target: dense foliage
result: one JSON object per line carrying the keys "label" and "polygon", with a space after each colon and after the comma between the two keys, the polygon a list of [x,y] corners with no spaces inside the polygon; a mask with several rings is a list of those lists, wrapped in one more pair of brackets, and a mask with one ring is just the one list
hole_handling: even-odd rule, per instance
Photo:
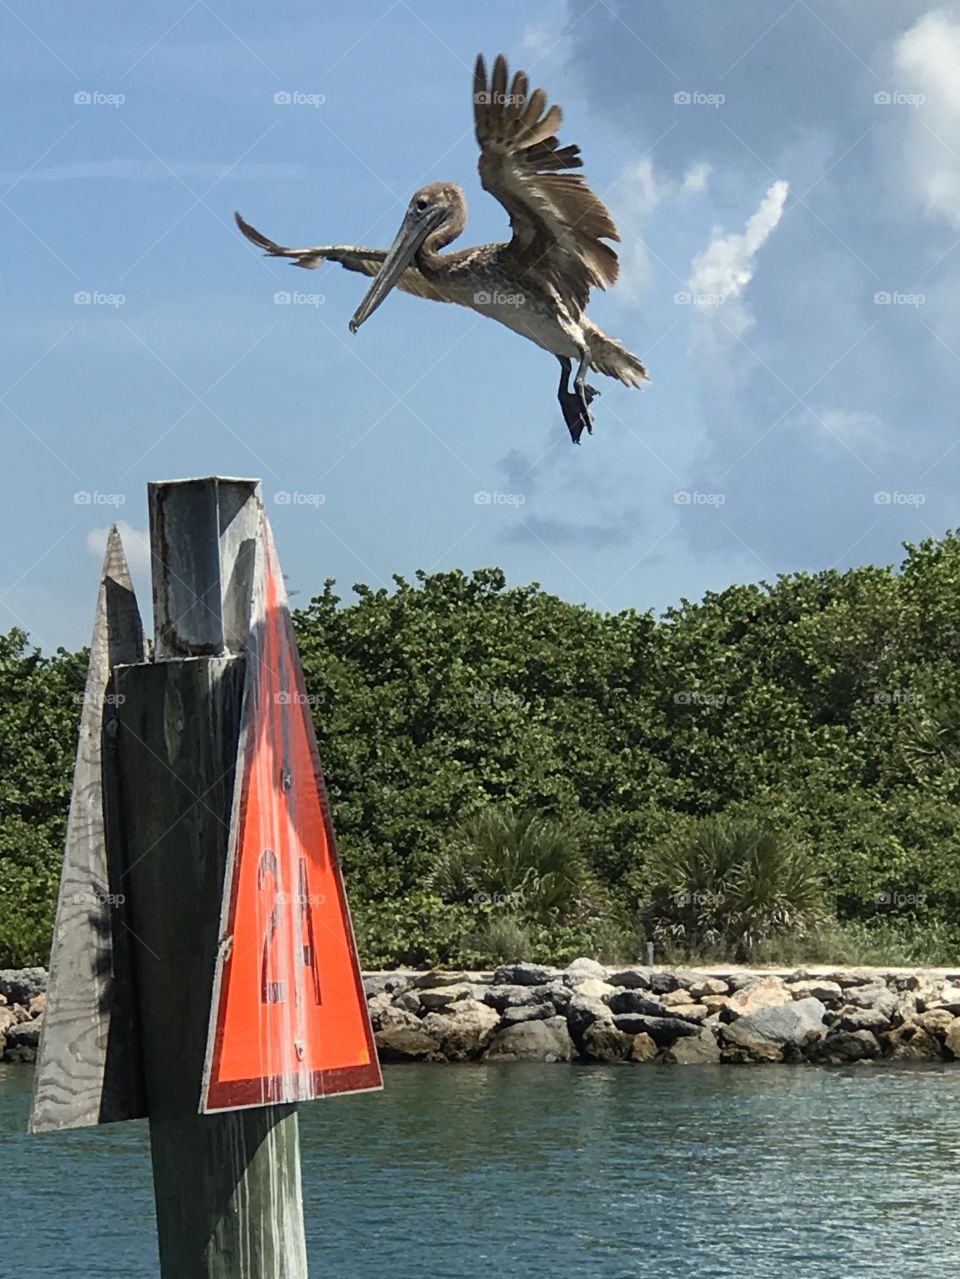
{"label": "dense foliage", "polygon": [[[530,587],[508,588],[499,569],[419,575],[389,591],[355,587],[356,601],[345,606],[330,584],[295,618],[364,962],[464,961],[526,948],[531,958],[638,948],[672,852],[693,846],[701,819],[713,814],[769,828],[829,911],[848,923],[841,937],[911,939],[905,949],[946,958],[960,933],[960,535],[908,547],[901,571],[873,567],[780,577],[774,584],[739,585],[671,609],[662,617],[631,611],[605,616]],[[51,921],[82,680],[82,655],[32,653],[20,632],[0,638],[0,963],[41,958]],[[491,804],[566,827],[591,888],[583,909],[525,912],[505,884],[464,895],[442,879],[444,860],[469,823]]]}

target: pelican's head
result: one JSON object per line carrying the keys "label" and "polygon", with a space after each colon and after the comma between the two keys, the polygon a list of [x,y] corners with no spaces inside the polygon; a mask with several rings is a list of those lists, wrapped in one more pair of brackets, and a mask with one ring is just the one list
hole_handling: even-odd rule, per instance
{"label": "pelican's head", "polygon": [[465,223],[466,201],[462,190],[457,184],[436,182],[420,188],[411,198],[396,238],[369,290],[349,323],[350,332],[355,332],[382,302],[427,241],[434,251],[447,244],[461,232]]}

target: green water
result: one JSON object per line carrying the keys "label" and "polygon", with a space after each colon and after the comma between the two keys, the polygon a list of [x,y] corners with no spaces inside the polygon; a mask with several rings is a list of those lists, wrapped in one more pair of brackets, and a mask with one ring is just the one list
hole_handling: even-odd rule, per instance
{"label": "green water", "polygon": [[[892,1274],[941,1279],[957,1274],[960,1226],[960,1068],[576,1067],[507,1064],[495,1067],[420,1066],[387,1068],[384,1093],[314,1103],[301,1110],[305,1205],[311,1274],[316,1279],[504,1279],[735,1276],[739,1279],[845,1279]],[[149,1157],[144,1124],[35,1138],[24,1135],[32,1073],[24,1067],[0,1067],[0,1197],[5,1225],[4,1271],[17,1276],[157,1276]]]}

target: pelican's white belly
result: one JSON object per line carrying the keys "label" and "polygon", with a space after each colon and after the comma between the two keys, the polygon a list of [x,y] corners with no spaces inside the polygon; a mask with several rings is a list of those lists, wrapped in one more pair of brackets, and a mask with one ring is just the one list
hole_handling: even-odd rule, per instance
{"label": "pelican's white belly", "polygon": [[463,303],[478,313],[493,319],[532,341],[542,348],[559,356],[577,357],[584,343],[581,327],[567,315],[566,309],[559,301],[556,309],[548,307],[543,299],[528,296],[518,292],[476,290]]}

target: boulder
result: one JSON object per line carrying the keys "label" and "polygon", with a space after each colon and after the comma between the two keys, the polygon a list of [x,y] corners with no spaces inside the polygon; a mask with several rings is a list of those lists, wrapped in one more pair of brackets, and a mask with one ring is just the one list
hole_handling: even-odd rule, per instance
{"label": "boulder", "polygon": [[422,989],[417,992],[421,1004],[427,1011],[434,1011],[444,1009],[456,1002],[466,999],[476,1000],[485,994],[487,988],[471,983],[458,983],[443,987]]}
{"label": "boulder", "polygon": [[679,1004],[689,1004],[696,1001],[693,1000],[689,990],[681,986],[674,990],[666,993],[660,996],[660,1000],[665,1007],[671,1008]]}
{"label": "boulder", "polygon": [[732,1017],[744,1017],[764,1009],[789,1004],[792,1000],[792,995],[782,978],[772,975],[760,978],[754,978],[738,988],[728,1000],[726,1006]]}
{"label": "boulder", "polygon": [[446,971],[432,970],[425,973],[417,974],[413,979],[411,985],[417,989],[434,989],[446,986],[458,985],[468,981],[468,974],[462,971]]}
{"label": "boulder", "polygon": [[545,993],[549,988],[545,986],[540,988],[523,985],[499,984],[489,986],[484,990],[483,1001],[501,1013],[508,1007],[518,1007],[534,1002],[544,1002],[548,997]]}
{"label": "boulder", "polygon": [[573,990],[561,981],[554,981],[536,991],[537,998],[549,1003],[560,1014],[564,1013],[569,1005],[574,994]]}
{"label": "boulder", "polygon": [[380,1013],[380,1027],[373,1033],[380,1058],[385,1062],[416,1060],[441,1060],[438,1042],[423,1030],[421,1020],[412,1013],[395,1005]]}
{"label": "boulder", "polygon": [[872,1059],[879,1056],[881,1049],[877,1038],[871,1031],[864,1029],[855,1030],[833,1029],[822,1040],[810,1046],[808,1053],[810,1060],[826,1064],[841,1064],[847,1062]]}
{"label": "boulder", "polygon": [[700,1003],[683,1003],[672,1005],[669,1010],[671,1015],[699,1023],[704,1021],[709,1013],[707,1007]]}
{"label": "boulder", "polygon": [[844,1031],[853,1032],[864,1030],[872,1032],[884,1031],[890,1028],[891,1020],[876,1008],[859,1008],[852,1005],[845,1005],[841,1010],[836,1024]]}
{"label": "boulder", "polygon": [[556,970],[532,964],[519,963],[499,966],[493,973],[493,985],[532,986],[540,986],[549,983],[556,975]]}
{"label": "boulder", "polygon": [[588,998],[602,999],[606,996],[616,994],[616,988],[607,982],[596,979],[588,979],[569,989],[575,994]]}
{"label": "boulder", "polygon": [[663,969],[650,971],[648,979],[649,989],[656,994],[664,994],[679,988],[681,984],[675,972]]}
{"label": "boulder", "polygon": [[915,1022],[925,1030],[942,1040],[954,1021],[954,1016],[947,1008],[936,1008],[915,1015]]}
{"label": "boulder", "polygon": [[955,1059],[960,1059],[960,1016],[955,1018],[946,1032],[944,1040],[944,1047],[949,1058]]}
{"label": "boulder", "polygon": [[701,976],[687,984],[687,988],[695,1001],[700,1002],[704,996],[724,996],[729,994],[729,986],[727,982],[718,978]]}
{"label": "boulder", "polygon": [[45,1010],[46,991],[33,997],[29,1002],[27,1010],[31,1018],[35,1018],[42,1015]]}
{"label": "boulder", "polygon": [[665,1004],[659,1000],[652,997],[648,992],[641,990],[627,990],[617,990],[604,1000],[613,1014],[640,1013],[646,1015],[662,1017],[669,1015]]}
{"label": "boulder", "polygon": [[949,983],[945,983],[940,993],[940,1002],[941,1006],[946,1008],[956,1016],[960,1014],[960,986]]}
{"label": "boulder", "polygon": [[792,980],[786,983],[791,995],[795,999],[813,997],[818,999],[827,1006],[835,1005],[841,1003],[842,989],[839,983],[823,979]]}
{"label": "boulder", "polygon": [[46,991],[47,974],[45,969],[37,967],[0,970],[0,992],[9,1004],[18,1003],[27,1006],[34,997]]}
{"label": "boulder", "polygon": [[651,970],[647,968],[639,968],[635,967],[622,969],[611,973],[607,979],[612,986],[633,989],[649,989],[649,978]]}
{"label": "boulder", "polygon": [[649,1062],[655,1059],[659,1051],[657,1045],[649,1034],[642,1032],[633,1036],[630,1056],[631,1060],[641,1062]]}
{"label": "boulder", "polygon": [[42,1017],[33,1020],[9,1026],[6,1032],[3,1059],[8,1062],[19,1062],[24,1063],[35,1062],[42,1028]]}
{"label": "boulder", "polygon": [[720,1050],[715,1036],[711,1030],[706,1029],[693,1036],[681,1038],[665,1050],[662,1060],[667,1063],[676,1064],[707,1064],[720,1062]]}
{"label": "boulder", "polygon": [[9,1028],[18,1024],[18,1020],[14,1012],[8,1007],[4,1006],[0,1006],[0,1046],[2,1046],[3,1037],[5,1033]]}
{"label": "boulder", "polygon": [[574,1047],[564,1018],[557,1016],[543,1020],[527,1021],[500,1029],[493,1037],[484,1055],[485,1060],[522,1060],[544,1062],[570,1062],[574,1055]]}
{"label": "boulder", "polygon": [[382,993],[399,994],[406,990],[411,983],[409,977],[403,974],[392,972],[367,973],[363,977],[363,987],[368,1000]]}
{"label": "boulder", "polygon": [[892,1016],[897,1007],[898,1001],[897,996],[883,984],[862,984],[845,989],[843,998],[846,1004],[876,1011],[888,1019]]}
{"label": "boulder", "polygon": [[894,1060],[940,1060],[942,1055],[939,1043],[935,1036],[918,1024],[908,1022],[887,1032],[882,1037],[887,1049],[888,1056]]}
{"label": "boulder", "polygon": [[432,1011],[427,1013],[421,1024],[423,1032],[434,1039],[439,1045],[440,1052],[447,1061],[462,1061],[479,1055],[488,1042],[499,1023],[499,1016],[494,1009],[473,999],[462,999],[457,1001],[445,1012]]}
{"label": "boulder", "polygon": [[633,1036],[643,1033],[648,1034],[661,1047],[672,1043],[680,1037],[699,1034],[700,1028],[697,1024],[672,1017],[647,1016],[635,1013],[629,1013],[613,1017],[613,1023],[617,1029]]}
{"label": "boulder", "polygon": [[518,1024],[525,1021],[546,1019],[555,1015],[555,1011],[548,1002],[536,1005],[525,1005],[507,1008],[502,1015],[501,1022],[503,1026]]}
{"label": "boulder", "polygon": [[371,997],[367,1005],[368,1011],[374,1031],[379,1028],[381,1015],[393,1006],[393,996],[388,992],[384,991]]}
{"label": "boulder", "polygon": [[707,994],[700,997],[700,1001],[707,1009],[709,1015],[718,1014],[725,1012],[729,1004],[730,996],[726,995],[721,995]]}
{"label": "boulder", "polygon": [[584,1034],[581,1046],[581,1053],[590,1060],[602,1062],[612,1062],[626,1059],[630,1055],[634,1041],[634,1037],[616,1028],[612,1023],[598,1019],[589,1025]]}
{"label": "boulder", "polygon": [[604,1002],[579,996],[575,996],[571,1001],[565,1012],[565,1016],[569,1031],[576,1043],[580,1044],[587,1029],[596,1020],[610,1021],[610,1010]]}
{"label": "boulder", "polygon": [[831,976],[844,988],[868,985],[886,985],[875,969],[863,968],[844,968]]}
{"label": "boulder", "polygon": [[801,1000],[763,1007],[757,1011],[740,1017],[724,1027],[723,1033],[726,1043],[769,1059],[768,1048],[773,1045],[778,1051],[786,1047],[801,1048],[824,1036],[825,1030],[823,1022],[824,1006],[817,998],[809,997]]}
{"label": "boulder", "polygon": [[403,1010],[415,1016],[419,1017],[423,1015],[424,1010],[420,1001],[419,992],[413,988],[402,993],[392,1000],[392,1006]]}
{"label": "boulder", "polygon": [[590,980],[607,981],[607,969],[595,960],[586,957],[582,957],[574,960],[569,964],[563,974],[563,981],[572,988],[585,981]]}

